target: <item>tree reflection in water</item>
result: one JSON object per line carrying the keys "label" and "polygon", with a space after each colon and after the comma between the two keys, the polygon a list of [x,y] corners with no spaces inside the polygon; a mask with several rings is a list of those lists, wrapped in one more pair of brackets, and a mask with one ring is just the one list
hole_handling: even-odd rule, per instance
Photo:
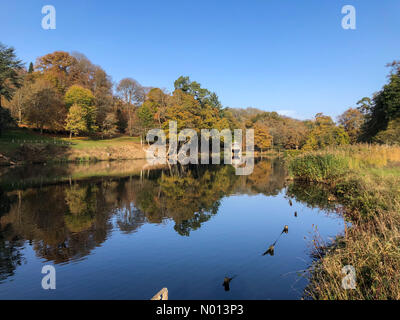
{"label": "tree reflection in water", "polygon": [[10,210],[12,201],[0,187],[0,283],[8,277],[14,275],[16,267],[22,264],[23,260],[22,253],[21,255],[20,250],[23,246],[24,241],[23,241],[14,233],[12,224],[3,222],[1,220],[2,215],[7,214]]}
{"label": "tree reflection in water", "polygon": [[266,160],[256,162],[253,174],[249,176],[236,176],[234,168],[230,166],[174,166],[131,175],[127,177],[98,178],[84,181],[72,180],[66,183],[30,188],[24,190],[0,191],[1,202],[0,211],[0,280],[12,275],[14,270],[23,260],[20,251],[24,245],[31,245],[38,256],[54,263],[62,263],[84,258],[96,247],[105,242],[115,227],[125,234],[137,232],[144,223],[160,223],[167,219],[174,221],[176,233],[187,236],[218,213],[221,199],[232,194],[251,194],[277,195],[285,186],[286,173],[283,165],[278,161]]}

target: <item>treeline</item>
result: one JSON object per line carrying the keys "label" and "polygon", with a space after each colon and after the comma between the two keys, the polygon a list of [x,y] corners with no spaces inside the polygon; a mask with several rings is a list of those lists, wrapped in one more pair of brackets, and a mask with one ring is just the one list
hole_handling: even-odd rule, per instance
{"label": "treeline", "polygon": [[341,123],[351,131],[355,139],[364,142],[374,142],[386,144],[400,144],[400,61],[395,61],[387,65],[390,69],[388,77],[388,83],[379,91],[370,98],[366,97],[358,102],[357,115],[352,115],[349,111],[356,112],[351,109],[341,117]]}
{"label": "treeline", "polygon": [[397,62],[392,63],[389,83],[371,99],[365,98],[360,101],[357,108],[351,108],[339,117],[337,124],[328,116],[318,113],[313,120],[301,121],[272,112],[266,112],[252,108],[242,109],[235,109],[223,107],[216,94],[186,77],[180,77],[174,83],[174,91],[170,93],[163,89],[143,86],[132,78],[126,78],[114,84],[111,78],[101,67],[94,64],[82,54],[57,51],[38,58],[35,64],[31,63],[27,69],[16,56],[13,48],[0,45],[0,131],[14,122],[20,126],[29,126],[39,130],[75,136],[80,135],[102,138],[111,137],[121,134],[144,137],[148,130],[154,127],[168,129],[169,120],[177,121],[179,130],[184,128],[203,129],[238,129],[255,128],[255,149],[263,151],[273,148],[314,150],[331,145],[340,145],[365,141],[384,143],[399,143],[400,68]]}
{"label": "treeline", "polygon": [[231,110],[235,118],[247,127],[260,127],[267,128],[274,146],[285,149],[297,149],[314,150],[321,149],[327,146],[361,143],[366,142],[393,145],[400,145],[400,61],[395,61],[387,65],[390,69],[387,82],[381,90],[373,94],[372,98],[365,97],[358,101],[356,107],[347,109],[344,113],[339,116],[336,123],[328,116],[318,113],[313,120],[302,121],[281,116],[275,112],[265,112],[252,108]]}
{"label": "treeline", "polygon": [[[145,87],[132,78],[125,78],[114,85],[111,78],[101,67],[94,64],[82,54],[58,51],[38,58],[35,64],[31,63],[26,70],[21,61],[15,56],[14,49],[1,45],[1,69],[2,75],[0,84],[2,100],[6,109],[2,108],[3,129],[13,119],[19,126],[29,126],[44,131],[74,135],[84,135],[110,137],[120,134],[143,135],[149,128],[164,127],[166,122],[173,120],[178,121],[178,128],[214,128],[221,129],[234,127],[233,118],[227,109],[223,108],[216,94],[202,87],[187,77],[181,77],[174,82],[175,89],[173,94],[159,88]],[[3,53],[7,53],[8,57],[3,57]]]}

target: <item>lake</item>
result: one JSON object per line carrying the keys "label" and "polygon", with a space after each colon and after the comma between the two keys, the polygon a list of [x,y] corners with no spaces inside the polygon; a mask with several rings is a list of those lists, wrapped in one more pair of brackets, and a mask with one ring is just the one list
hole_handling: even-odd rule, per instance
{"label": "lake", "polygon": [[[149,299],[163,287],[168,287],[169,299],[300,299],[307,284],[306,271],[313,261],[313,239],[328,242],[344,230],[345,221],[337,212],[338,205],[328,201],[318,186],[293,184],[286,180],[287,175],[282,160],[257,160],[251,176],[236,176],[234,168],[228,165],[150,167],[143,161],[103,162],[92,164],[36,165],[0,169],[0,299]],[[49,264],[56,267],[56,290],[42,290],[42,267]],[[227,288],[222,285],[225,277],[233,278]],[[273,243],[275,250],[268,250]]]}

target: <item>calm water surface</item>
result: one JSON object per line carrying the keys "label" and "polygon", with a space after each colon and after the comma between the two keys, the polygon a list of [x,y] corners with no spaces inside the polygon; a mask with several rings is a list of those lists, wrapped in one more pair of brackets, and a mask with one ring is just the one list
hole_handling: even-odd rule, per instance
{"label": "calm water surface", "polygon": [[[317,186],[288,185],[285,181],[286,174],[281,161],[263,161],[257,162],[252,176],[238,177],[231,166],[214,166],[147,168],[144,162],[120,162],[89,165],[39,166],[0,169],[0,299],[149,299],[163,287],[168,287],[170,299],[300,299],[307,282],[302,272],[311,264],[312,240],[316,235],[326,241],[343,231],[344,221],[334,212],[335,204],[327,203]],[[56,266],[57,290],[43,290],[41,268],[47,264]],[[234,277],[230,284],[230,290],[226,292],[222,284],[225,276]],[[274,255],[264,253],[275,242]],[[289,229],[288,233],[281,233],[286,224]]]}

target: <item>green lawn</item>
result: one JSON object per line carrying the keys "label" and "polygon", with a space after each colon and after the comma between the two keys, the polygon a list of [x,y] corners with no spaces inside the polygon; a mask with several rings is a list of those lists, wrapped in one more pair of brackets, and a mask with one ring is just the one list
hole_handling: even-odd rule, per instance
{"label": "green lawn", "polygon": [[47,135],[46,134],[42,135],[29,129],[22,128],[18,128],[5,131],[0,137],[0,153],[7,155],[11,153],[17,148],[23,144],[44,144],[69,145],[73,148],[78,149],[103,148],[101,147],[115,146],[132,143],[140,143],[140,137],[134,137],[124,136],[111,139],[93,139],[86,137],[79,137],[70,139],[66,137],[59,137]]}
{"label": "green lawn", "polygon": [[113,146],[132,143],[140,143],[140,138],[136,137],[122,136],[122,137],[100,140],[96,140],[88,138],[72,138],[71,140],[68,138],[63,138],[62,140],[68,143],[71,143],[72,148],[81,149],[96,148],[100,148],[109,146]]}
{"label": "green lawn", "polygon": [[27,129],[11,129],[13,130],[8,130],[2,133],[0,137],[0,153],[8,154],[14,150],[22,144],[26,144],[26,143],[30,144],[53,143],[60,143],[58,144],[64,143],[60,139],[42,135],[31,130]]}

